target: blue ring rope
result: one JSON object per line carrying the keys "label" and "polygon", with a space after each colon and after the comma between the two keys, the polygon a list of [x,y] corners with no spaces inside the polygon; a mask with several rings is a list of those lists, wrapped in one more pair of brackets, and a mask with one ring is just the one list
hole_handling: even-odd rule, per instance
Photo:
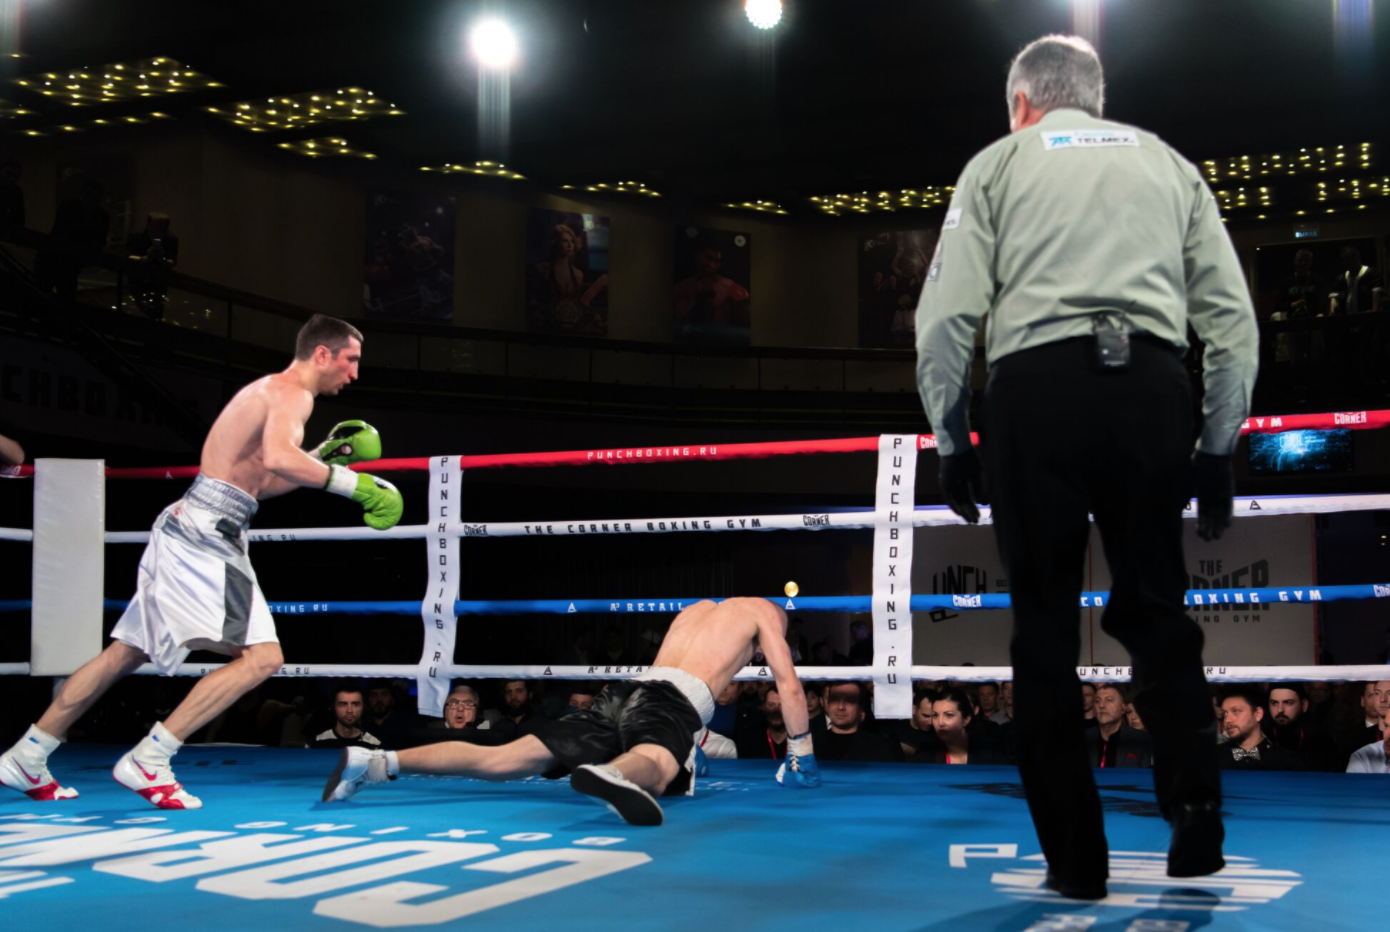
{"label": "blue ring rope", "polygon": [[[1379,584],[1188,590],[1183,601],[1186,607],[1214,607],[1230,605],[1253,609],[1280,604],[1301,604],[1390,598],[1390,583]],[[672,614],[704,599],[692,597],[672,599],[468,600],[454,602],[455,615],[585,614]],[[316,614],[387,615],[420,615],[423,607],[421,601],[360,601],[304,602],[276,601],[268,603],[272,613],[283,615]],[[911,596],[910,611],[957,610],[994,610],[1012,607],[1009,594],[951,595],[915,595]],[[791,611],[864,614],[872,611],[871,596],[794,597],[769,597],[768,600]],[[1083,592],[1077,608],[1102,608],[1109,604],[1109,592]],[[0,600],[0,614],[31,610],[32,600]],[[124,611],[130,601],[104,599],[104,611]]]}

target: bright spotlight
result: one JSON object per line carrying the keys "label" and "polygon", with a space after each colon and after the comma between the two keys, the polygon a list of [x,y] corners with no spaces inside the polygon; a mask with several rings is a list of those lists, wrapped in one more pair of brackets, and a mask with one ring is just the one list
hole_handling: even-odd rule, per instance
{"label": "bright spotlight", "polygon": [[756,28],[763,29],[771,29],[780,22],[783,11],[783,5],[781,0],[746,0],[745,7],[747,17]]}
{"label": "bright spotlight", "polygon": [[502,69],[508,68],[515,61],[517,49],[516,39],[510,28],[500,20],[485,20],[475,26],[470,36],[470,45],[473,53],[482,65],[489,68]]}

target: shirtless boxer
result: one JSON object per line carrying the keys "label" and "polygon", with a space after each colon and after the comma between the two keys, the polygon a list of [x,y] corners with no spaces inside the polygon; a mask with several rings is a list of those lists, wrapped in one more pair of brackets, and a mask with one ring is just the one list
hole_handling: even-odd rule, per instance
{"label": "shirtless boxer", "polygon": [[693,793],[696,754],[693,740],[714,713],[714,698],[760,647],[775,677],[789,734],[787,758],[776,774],[783,786],[815,787],[821,784],[809,730],[805,697],[786,643],[787,616],[781,608],[764,599],[738,598],[718,603],[702,601],[682,611],[671,624],[653,665],[635,679],[604,687],[590,708],[541,725],[537,732],[496,748],[449,742],[396,752],[353,748],[344,750],[322,793],[324,801],[345,800],[370,783],[381,783],[400,774],[450,774],[500,781],[541,774],[554,779],[571,772],[573,789],[603,802],[631,825],[660,825],[664,816],[655,796]]}
{"label": "shirtless boxer", "polygon": [[305,486],[349,497],[364,507],[366,524],[381,531],[398,523],[402,513],[402,496],[390,483],[345,467],[381,456],[377,431],[359,420],[340,423],[316,450],[299,449],[316,395],[335,395],[358,376],[362,334],[342,320],[315,314],[298,333],[294,359],[285,371],[256,380],[235,395],[212,426],[202,452],[200,474],[181,500],[166,508],[156,521],[140,563],[137,593],[112,633],[113,643],[69,678],[42,718],[0,760],[0,782],[37,800],[73,799],[79,793],[56,782],[46,764],[68,731],[109,687],[149,660],[170,675],[194,648],[232,655],[233,661],[198,681],[183,702],[115,765],[113,777],[160,809],[197,809],[202,804],[176,781],[169,761],[187,738],[280,668],[284,661],[273,622],[247,556],[247,529],[259,501]]}

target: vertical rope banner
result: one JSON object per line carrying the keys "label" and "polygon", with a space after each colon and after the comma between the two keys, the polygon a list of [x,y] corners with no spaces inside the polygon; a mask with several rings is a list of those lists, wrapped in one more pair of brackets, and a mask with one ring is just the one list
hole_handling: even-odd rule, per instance
{"label": "vertical rope banner", "polygon": [[460,519],[462,474],[455,456],[431,457],[426,544],[429,576],[421,610],[425,631],[423,651],[417,675],[418,691],[418,708],[421,713],[441,717],[450,682],[448,676],[439,674],[453,665],[457,623],[455,608],[459,587],[459,541],[462,531]]}
{"label": "vertical rope banner", "polygon": [[874,712],[881,718],[909,718],[911,714],[912,681],[911,676],[912,653],[911,575],[913,556],[913,524],[917,454],[917,435],[881,435],[879,441],[875,507],[872,614],[874,651],[873,672],[875,687]]}

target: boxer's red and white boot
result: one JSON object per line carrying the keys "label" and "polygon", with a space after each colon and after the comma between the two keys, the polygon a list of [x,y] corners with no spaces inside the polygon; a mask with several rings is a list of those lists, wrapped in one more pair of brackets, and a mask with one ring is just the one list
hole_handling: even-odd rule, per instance
{"label": "boxer's red and white boot", "polygon": [[186,792],[174,776],[171,765],[171,757],[183,744],[163,727],[162,722],[156,724],[148,736],[131,751],[122,756],[113,769],[112,775],[117,782],[137,793],[152,805],[161,809],[198,809],[202,807],[201,800]]}
{"label": "boxer's red and white boot", "polygon": [[11,748],[0,756],[0,783],[25,794],[35,801],[65,800],[78,798],[78,792],[74,789],[61,786],[47,769],[47,757],[61,742],[41,731],[36,726],[32,726],[24,736]]}

